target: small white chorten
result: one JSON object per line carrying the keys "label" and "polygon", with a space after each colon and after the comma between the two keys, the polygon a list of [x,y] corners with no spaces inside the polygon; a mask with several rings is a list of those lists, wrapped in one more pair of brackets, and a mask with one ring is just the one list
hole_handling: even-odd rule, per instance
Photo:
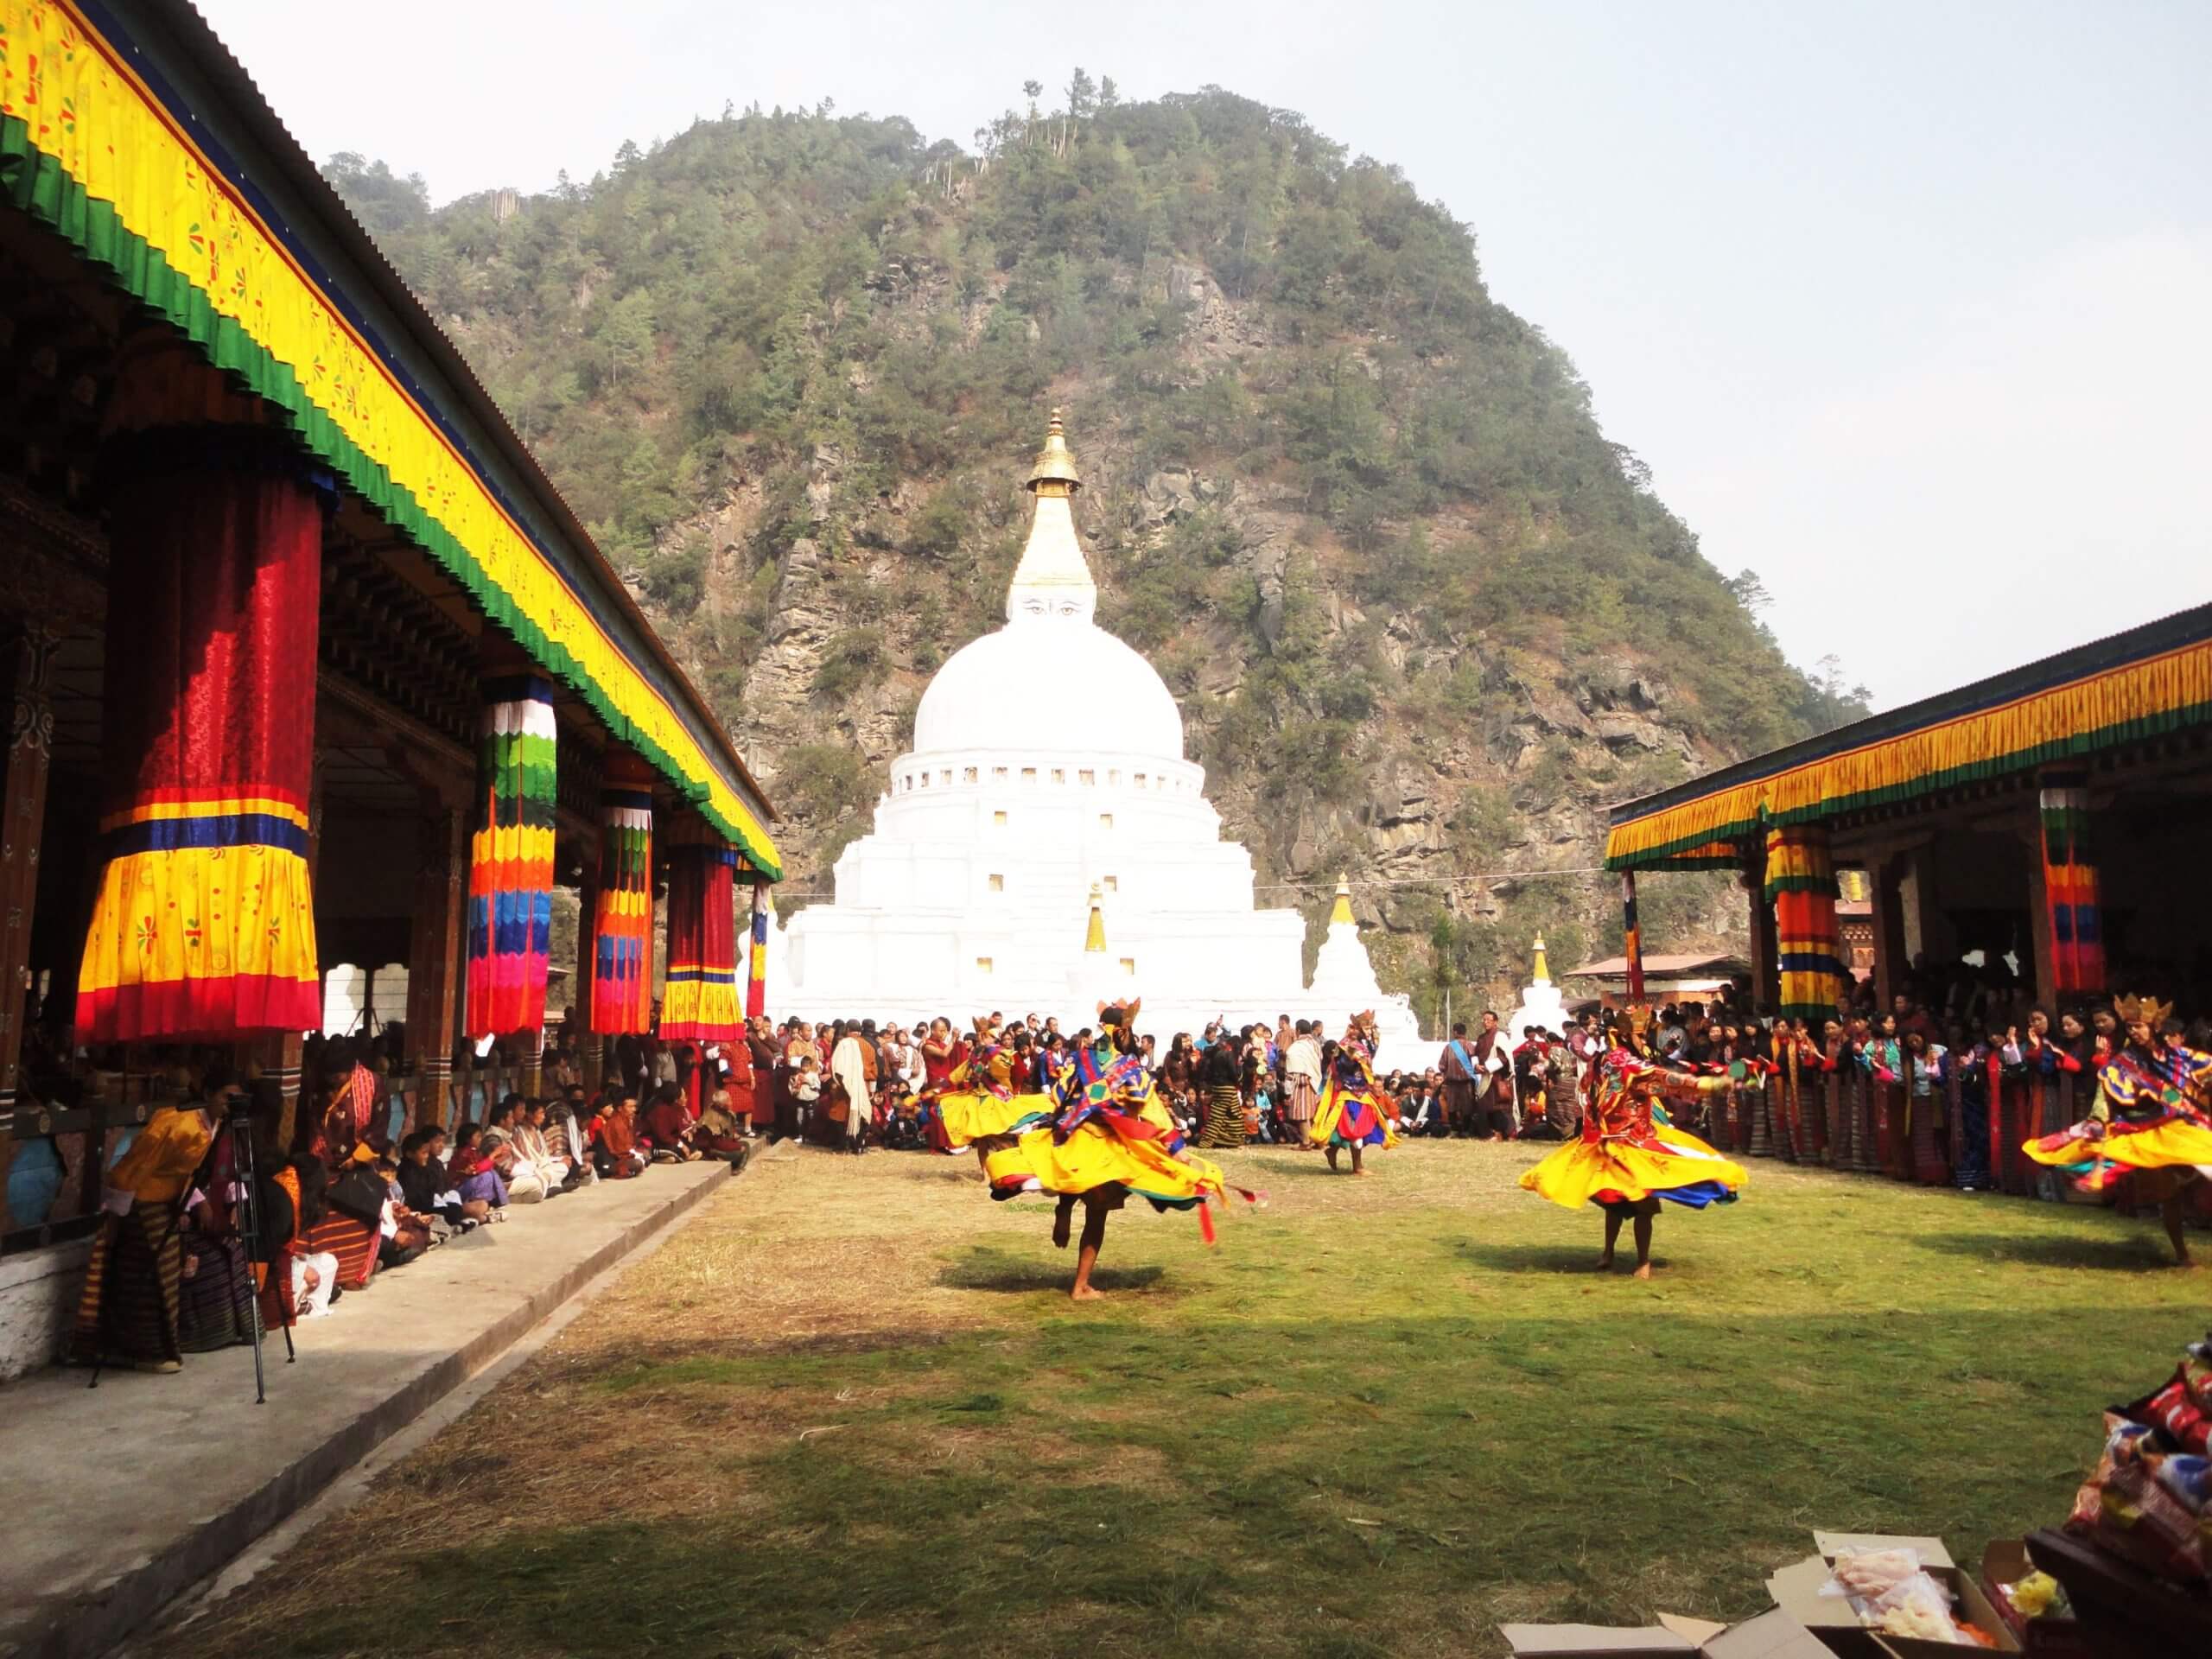
{"label": "small white chorten", "polygon": [[1523,991],[1521,1001],[1505,1024],[1513,1040],[1517,1044],[1531,1027],[1541,1027],[1556,1034],[1564,1034],[1570,1020],[1560,991],[1549,977],[1545,943],[1540,934],[1535,940],[1532,980]]}

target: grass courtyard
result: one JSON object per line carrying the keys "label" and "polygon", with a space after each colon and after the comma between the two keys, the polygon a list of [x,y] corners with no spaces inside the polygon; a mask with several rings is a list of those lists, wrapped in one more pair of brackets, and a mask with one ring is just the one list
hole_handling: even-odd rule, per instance
{"label": "grass courtyard", "polygon": [[1338,1658],[1502,1653],[1501,1618],[1643,1621],[1660,1609],[1732,1617],[1762,1606],[1764,1573],[1807,1551],[1810,1527],[1942,1534],[1957,1554],[2061,1517],[2099,1442],[2101,1407],[2158,1382],[2207,1324],[2208,1273],[2169,1268],[2156,1226],[2091,1210],[1916,1190],[1754,1162],[1745,1202],[1714,1212],[1661,1216],[1653,1283],[1593,1274],[1599,1220],[1545,1205],[1514,1185],[1540,1147],[1422,1142],[1375,1159],[1368,1179],[1330,1178],[1318,1157],[1261,1150],[1225,1160],[1271,1203],[1232,1217],[1209,1252],[1193,1219],[1134,1205],[1114,1220],[1097,1279],[1109,1300],[1072,1306],[1044,1201],[990,1204],[968,1157],[767,1155],[473,1410],[213,1614],[162,1643],[175,1654],[1150,1655],[1185,1652]]}

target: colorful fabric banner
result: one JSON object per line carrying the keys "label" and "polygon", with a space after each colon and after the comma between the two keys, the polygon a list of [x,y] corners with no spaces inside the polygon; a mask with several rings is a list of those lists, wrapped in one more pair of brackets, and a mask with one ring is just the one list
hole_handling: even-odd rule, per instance
{"label": "colorful fabric banner", "polygon": [[710,831],[689,827],[670,849],[667,971],[659,1031],[663,1039],[720,1042],[735,1040],[745,1033],[737,975],[734,884],[737,855]]}
{"label": "colorful fabric banner", "polygon": [[652,937],[654,920],[652,836],[653,797],[650,789],[637,783],[612,782],[601,791],[600,877],[590,939],[592,1030],[605,1036],[647,1033],[652,1027]]}
{"label": "colorful fabric banner", "polygon": [[1755,840],[1761,828],[1826,820],[1848,811],[1912,799],[1964,784],[2071,761],[2121,744],[2212,722],[2212,607],[2202,607],[2024,669],[1723,771],[1707,785],[1685,786],[1623,808],[1607,832],[1606,868],[1697,868],[1716,842]]}
{"label": "colorful fabric banner", "polygon": [[2088,794],[2084,772],[2046,772],[2040,794],[2044,886],[2050,927],[2054,984],[2042,989],[2048,997],[2105,989],[2106,969],[2102,949],[2098,872],[2091,855]]}
{"label": "colorful fabric banner", "polygon": [[480,819],[472,839],[466,1002],[466,1031],[475,1039],[539,1030],[543,1025],[550,944],[556,740],[551,684],[541,677],[525,675],[486,682],[480,751]]}
{"label": "colorful fabric banner", "polygon": [[1802,825],[1772,830],[1768,836],[1764,897],[1774,906],[1777,926],[1777,953],[1780,985],[1779,1012],[1783,1019],[1833,1017],[1846,982],[1835,908],[1837,889],[1825,826]]}
{"label": "colorful fabric banner", "polygon": [[770,918],[768,908],[768,882],[757,877],[752,887],[752,912],[746,1011],[749,1017],[766,1014],[766,992],[767,944]]}
{"label": "colorful fabric banner", "polygon": [[250,1033],[309,1030],[321,1025],[321,988],[308,855],[323,505],[306,473],[276,435],[245,429],[173,429],[125,441],[129,487],[115,490],[111,507],[103,753],[110,793],[100,823],[105,867],[79,970],[76,1025],[79,1042],[229,1039]]}
{"label": "colorful fabric banner", "polygon": [[161,74],[199,20],[133,40],[134,8],[0,0],[0,195],[77,250],[87,267],[189,340],[203,359],[253,393],[340,480],[426,554],[502,632],[592,709],[617,738],[653,762],[668,783],[771,875],[781,871],[752,785],[694,691],[651,650],[649,631],[620,619],[618,585],[588,547],[544,533],[547,512],[518,509],[474,450],[492,438],[456,399],[436,402],[419,353],[396,353],[362,321],[383,310],[359,270],[316,259],[299,227],[270,216],[269,203],[296,196],[254,152],[226,151],[213,135],[240,130],[241,111],[192,107],[194,78]]}
{"label": "colorful fabric banner", "polygon": [[1624,946],[1627,1002],[1631,1007],[1643,1005],[1645,999],[1644,974],[1637,910],[1635,872],[1624,870],[1620,878],[1624,923]]}

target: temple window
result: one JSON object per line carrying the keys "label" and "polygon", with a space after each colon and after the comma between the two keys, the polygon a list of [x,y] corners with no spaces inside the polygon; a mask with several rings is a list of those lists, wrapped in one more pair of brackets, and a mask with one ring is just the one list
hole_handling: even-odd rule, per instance
{"label": "temple window", "polygon": [[1034,784],[1038,779],[1038,769],[1033,766],[1021,768],[1021,779],[1024,783]]}
{"label": "temple window", "polygon": [[1003,782],[1007,780],[1009,775],[1008,768],[1001,766],[993,767],[993,779],[995,782]]}
{"label": "temple window", "polygon": [[1134,976],[1136,971],[1135,961],[1132,958],[1122,958],[1120,963],[1121,969],[1125,976]]}
{"label": "temple window", "polygon": [[929,786],[931,782],[930,774],[925,772],[920,774],[919,781],[922,787],[925,788]]}
{"label": "temple window", "polygon": [[1108,782],[1110,786],[1118,786],[1120,783],[1120,775],[1117,769],[1109,769],[1108,775]]}
{"label": "temple window", "polygon": [[1135,775],[1135,786],[1141,790],[1147,786],[1147,774],[1139,772]]}
{"label": "temple window", "polygon": [[963,782],[970,784],[976,783],[979,779],[979,772],[977,767],[969,766],[963,769]]}
{"label": "temple window", "polygon": [[995,827],[1005,827],[1008,823],[1008,813],[1003,810],[995,810],[993,817],[993,823]]}
{"label": "temple window", "polygon": [[953,775],[950,768],[942,770],[940,773],[940,780],[943,785],[949,785],[953,782]]}
{"label": "temple window", "polygon": [[1078,774],[1079,783],[1084,785],[1094,785],[1096,782],[1096,775],[1094,771],[1088,769],[1082,769]]}
{"label": "temple window", "polygon": [[1099,825],[1101,829],[1109,830],[1114,828],[1114,816],[1110,813],[1101,813],[1099,817]]}
{"label": "temple window", "polygon": [[987,957],[980,957],[976,959],[976,965],[978,971],[984,974],[990,974],[993,970],[993,958]]}
{"label": "temple window", "polygon": [[1001,874],[992,874],[988,876],[988,887],[990,892],[1003,892],[1005,888],[1005,876]]}
{"label": "temple window", "polygon": [[1118,892],[1118,876],[1109,874],[1104,877],[1102,885],[1104,892]]}
{"label": "temple window", "polygon": [[1051,774],[1052,781],[1057,785],[1064,785],[1065,781],[1065,773],[1064,769],[1053,768]]}

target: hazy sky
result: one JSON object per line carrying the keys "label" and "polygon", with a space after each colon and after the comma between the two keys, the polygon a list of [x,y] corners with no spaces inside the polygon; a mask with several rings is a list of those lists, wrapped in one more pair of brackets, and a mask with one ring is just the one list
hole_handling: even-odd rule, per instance
{"label": "hazy sky", "polygon": [[588,179],[626,137],[645,143],[734,101],[907,115],[927,134],[963,143],[1031,76],[1058,87],[1077,63],[1138,99],[1213,83],[1296,111],[1350,149],[1392,162],[1472,228],[1492,290],[1572,353],[1610,436],[1639,452],[1717,566],[1759,570],[1776,599],[1768,620],[1800,663],[1834,652],[1885,706],[1915,698],[2212,596],[2212,3],[1432,3],[1407,0],[993,4],[962,0],[811,0],[802,5],[463,0],[198,0],[311,154],[355,149],[425,176],[439,200],[498,183],[542,189],[563,169]]}

